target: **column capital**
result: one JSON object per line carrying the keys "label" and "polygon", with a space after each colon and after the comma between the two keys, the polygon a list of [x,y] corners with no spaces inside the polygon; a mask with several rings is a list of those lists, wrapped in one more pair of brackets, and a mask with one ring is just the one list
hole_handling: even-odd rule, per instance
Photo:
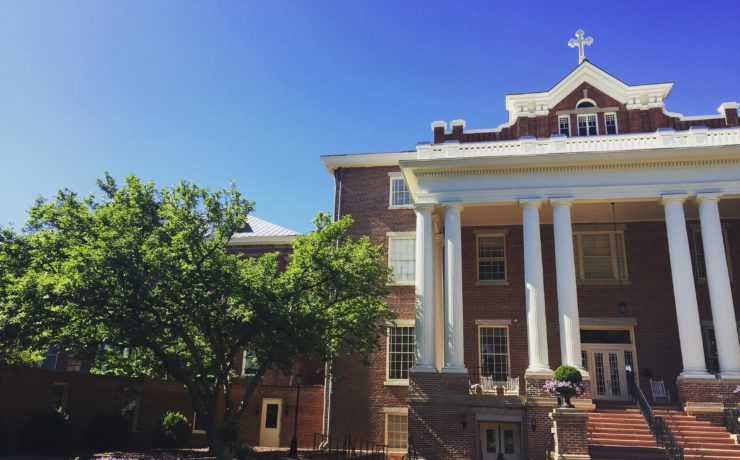
{"label": "column capital", "polygon": [[560,197],[558,198],[552,198],[549,200],[552,207],[570,207],[572,206],[574,201],[573,198],[567,197]]}
{"label": "column capital", "polygon": [[660,203],[664,206],[671,203],[678,203],[683,204],[689,196],[686,194],[665,194],[667,195],[662,195],[660,199]]}
{"label": "column capital", "polygon": [[542,204],[543,200],[541,199],[520,199],[519,202],[519,206],[523,208],[532,207],[540,208]]}
{"label": "column capital", "polygon": [[425,211],[423,210],[429,211],[433,210],[436,205],[436,203],[414,203],[413,206],[414,211]]}
{"label": "column capital", "polygon": [[696,195],[696,199],[697,203],[701,204],[701,203],[706,201],[709,202],[718,202],[723,195],[723,194],[718,192],[714,192],[712,193],[700,193]]}
{"label": "column capital", "polygon": [[439,204],[446,210],[449,209],[453,209],[462,210],[464,206],[462,202],[443,202]]}

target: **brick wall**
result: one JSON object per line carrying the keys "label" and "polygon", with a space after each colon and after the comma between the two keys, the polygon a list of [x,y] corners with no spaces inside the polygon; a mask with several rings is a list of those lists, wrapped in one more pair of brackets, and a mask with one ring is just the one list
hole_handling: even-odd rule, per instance
{"label": "brick wall", "polygon": [[552,416],[554,428],[555,450],[559,455],[588,455],[588,434],[587,429],[588,413],[574,409],[562,409],[558,408],[553,411]]}
{"label": "brick wall", "polygon": [[[62,372],[20,367],[1,367],[0,372],[0,415],[5,433],[5,440],[0,445],[9,452],[17,447],[18,432],[32,416],[51,407],[54,401],[51,390],[54,383],[68,383],[67,413],[70,417],[72,429],[72,444],[78,446],[83,443],[85,430],[95,415],[121,411],[123,389],[127,387],[137,388],[141,394],[138,424],[138,431],[133,434],[131,442],[133,448],[149,448],[160,417],[167,411],[180,411],[193,422],[193,411],[187,391],[180,385],[170,382],[141,379],[130,379],[73,372]],[[242,425],[241,440],[258,446],[259,438],[260,412],[263,398],[279,398],[283,400],[284,410],[282,417],[280,444],[287,447],[292,439],[296,392],[296,387],[266,385],[258,388],[241,420]],[[312,446],[314,432],[322,432],[322,408],[324,392],[320,385],[301,388],[298,440],[300,446]],[[205,435],[194,433],[191,438],[191,445],[197,447],[206,446]],[[234,400],[243,396],[244,386],[237,383],[234,390]]]}

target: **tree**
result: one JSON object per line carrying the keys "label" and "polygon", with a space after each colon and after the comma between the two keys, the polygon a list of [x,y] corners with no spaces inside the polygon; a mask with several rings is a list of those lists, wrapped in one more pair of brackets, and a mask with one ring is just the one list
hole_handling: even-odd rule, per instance
{"label": "tree", "polygon": [[[355,238],[348,234],[353,219],[346,216],[333,223],[327,214],[317,215],[314,232],[296,238],[287,268],[278,270],[278,254],[267,254],[257,259],[246,259],[227,250],[231,236],[245,227],[252,203],[242,198],[235,186],[214,192],[185,181],[172,188],[158,188],[131,175],[120,188],[108,174],[97,182],[104,196],[80,198],[72,191],[62,190],[49,202],[39,200],[30,211],[29,223],[20,236],[7,233],[0,253],[11,254],[13,249],[22,246],[25,257],[2,283],[2,319],[39,339],[32,343],[15,343],[37,349],[54,342],[83,353],[105,346],[135,349],[138,356],[125,366],[109,362],[116,370],[143,375],[166,375],[186,386],[198,418],[203,422],[212,454],[227,459],[238,431],[238,422],[263,374],[271,368],[288,372],[296,359],[337,360],[340,349],[367,358],[377,347],[393,314],[384,301],[391,275],[383,260],[382,248],[372,244],[367,237]],[[232,392],[237,376],[234,357],[243,348],[254,353],[257,371],[248,383],[244,397],[236,401]],[[217,402],[223,397],[224,416],[217,420]]]}

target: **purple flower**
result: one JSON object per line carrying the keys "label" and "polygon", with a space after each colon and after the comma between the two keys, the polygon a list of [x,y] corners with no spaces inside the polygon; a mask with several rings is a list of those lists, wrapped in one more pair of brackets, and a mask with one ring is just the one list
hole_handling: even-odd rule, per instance
{"label": "purple flower", "polygon": [[549,379],[544,382],[543,389],[551,394],[558,394],[557,390],[560,388],[568,388],[573,390],[577,396],[581,395],[585,389],[583,383],[575,383],[568,381],[558,381]]}

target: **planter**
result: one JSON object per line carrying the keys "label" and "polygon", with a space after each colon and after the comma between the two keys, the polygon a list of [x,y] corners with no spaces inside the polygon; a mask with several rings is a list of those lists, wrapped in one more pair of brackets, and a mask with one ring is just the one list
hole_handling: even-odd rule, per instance
{"label": "planter", "polygon": [[564,387],[559,387],[555,389],[557,393],[561,398],[561,403],[558,408],[574,408],[575,406],[571,404],[570,399],[577,394],[576,390],[574,388]]}

